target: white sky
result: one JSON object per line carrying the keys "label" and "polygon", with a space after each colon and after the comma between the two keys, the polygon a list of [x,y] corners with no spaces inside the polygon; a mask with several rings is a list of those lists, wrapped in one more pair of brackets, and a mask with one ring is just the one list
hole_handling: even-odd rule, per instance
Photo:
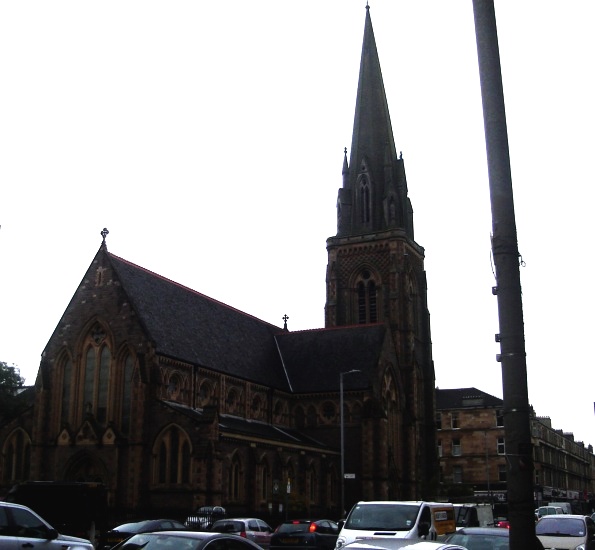
{"label": "white sky", "polygon": [[[336,200],[345,146],[350,147],[365,11],[365,0],[323,0],[311,3],[286,0],[60,1],[0,2],[0,360],[17,365],[29,384],[35,379],[41,353],[101,243],[100,229],[109,228],[108,248],[113,253],[280,327],[287,313],[290,331],[324,326],[326,239],[336,234]],[[592,314],[594,307],[591,212],[595,198],[593,168],[595,113],[593,76],[595,1],[505,0],[496,2],[519,246],[526,267],[521,268],[530,402],[539,416],[551,416],[553,427],[574,433],[577,440],[595,444]],[[437,386],[445,389],[472,386],[502,398],[500,365],[496,362],[498,322],[490,253],[491,219],[472,1],[371,0],[371,11],[397,147],[403,151],[418,243],[425,247]]]}

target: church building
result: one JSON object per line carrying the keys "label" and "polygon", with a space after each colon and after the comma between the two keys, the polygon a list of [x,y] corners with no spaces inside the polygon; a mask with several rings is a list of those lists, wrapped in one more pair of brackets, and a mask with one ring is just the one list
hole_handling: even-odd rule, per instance
{"label": "church building", "polygon": [[414,241],[413,217],[402,156],[396,150],[370,14],[367,6],[351,148],[345,155],[337,204],[337,234],[327,239],[325,328],[293,332],[270,324],[116,256],[108,250],[106,229],[97,251],[43,351],[30,409],[0,426],[0,489],[4,494],[16,483],[27,480],[92,481],[106,484],[112,525],[119,520],[166,516],[183,519],[202,505],[222,505],[230,516],[249,515],[277,522],[289,515],[339,519],[357,500],[432,499],[436,493],[438,470],[434,415],[435,378],[432,355],[423,248]]}

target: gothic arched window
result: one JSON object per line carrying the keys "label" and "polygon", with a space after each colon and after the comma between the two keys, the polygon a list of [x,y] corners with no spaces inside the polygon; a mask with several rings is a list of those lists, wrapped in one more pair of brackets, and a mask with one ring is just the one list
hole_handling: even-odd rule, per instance
{"label": "gothic arched window", "polygon": [[60,419],[63,424],[69,423],[69,417],[72,395],[71,389],[73,384],[72,375],[73,372],[71,358],[65,358],[63,365],[62,396],[60,407],[61,405]]}
{"label": "gothic arched window", "polygon": [[309,499],[311,503],[318,503],[319,499],[318,498],[318,482],[317,478],[316,471],[313,465],[311,465],[308,472],[307,477],[308,475],[308,481]]}
{"label": "gothic arched window", "polygon": [[5,443],[3,452],[4,458],[4,482],[10,482],[27,480],[29,476],[29,470],[31,459],[31,442],[29,436],[21,429],[17,429],[8,437]]}
{"label": "gothic arched window", "polygon": [[261,467],[261,482],[260,499],[266,502],[270,495],[269,493],[269,489],[271,485],[271,476],[269,468],[268,463],[264,462]]}
{"label": "gothic arched window", "polygon": [[365,269],[361,274],[356,285],[357,301],[357,321],[359,324],[374,323],[378,321],[378,308],[377,285],[369,270]]}
{"label": "gothic arched window", "polygon": [[240,500],[241,496],[241,482],[242,478],[241,471],[241,464],[239,459],[237,455],[235,455],[232,460],[231,467],[229,471],[228,488],[228,496],[231,501],[236,501]]}
{"label": "gothic arched window", "polygon": [[365,225],[370,224],[371,212],[371,202],[370,195],[371,195],[369,183],[367,177],[362,177],[359,182],[359,188],[358,192],[359,196],[359,204],[360,222]]}
{"label": "gothic arched window", "polygon": [[190,482],[190,442],[186,433],[176,426],[171,426],[164,431],[157,440],[155,446],[155,454],[157,462],[155,470],[155,482],[158,484],[177,484]]}
{"label": "gothic arched window", "polygon": [[97,421],[102,423],[107,421],[108,397],[108,390],[110,377],[111,353],[105,341],[105,334],[100,326],[96,325],[93,330],[85,351],[84,356],[83,399],[83,414],[90,413],[94,415]]}
{"label": "gothic arched window", "polygon": [[123,390],[121,416],[121,429],[124,434],[128,434],[130,429],[132,400],[132,394],[134,370],[134,364],[132,356],[128,355],[124,361],[123,378]]}

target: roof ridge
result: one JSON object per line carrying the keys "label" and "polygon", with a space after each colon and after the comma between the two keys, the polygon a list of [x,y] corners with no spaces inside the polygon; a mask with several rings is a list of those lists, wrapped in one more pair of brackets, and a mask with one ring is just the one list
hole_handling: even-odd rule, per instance
{"label": "roof ridge", "polygon": [[185,285],[175,281],[165,276],[155,272],[149,269],[134,263],[108,251],[107,252],[108,256],[124,263],[131,267],[135,268],[191,293],[206,299],[212,302],[220,305],[226,308],[256,320],[275,329],[282,331],[284,329],[244,311],[238,309],[228,304]]}

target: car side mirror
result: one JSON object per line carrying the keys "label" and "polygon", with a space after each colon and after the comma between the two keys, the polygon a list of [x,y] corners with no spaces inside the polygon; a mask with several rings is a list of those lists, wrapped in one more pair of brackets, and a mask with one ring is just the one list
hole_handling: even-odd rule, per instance
{"label": "car side mirror", "polygon": [[346,520],[342,519],[338,521],[338,525],[340,531],[341,530],[345,523],[345,521]]}
{"label": "car side mirror", "polygon": [[428,535],[430,530],[430,524],[426,522],[420,522],[418,527],[418,531],[419,537],[424,537]]}
{"label": "car side mirror", "polygon": [[48,529],[47,536],[47,540],[54,540],[58,538],[59,534],[57,530],[52,528],[50,529]]}

